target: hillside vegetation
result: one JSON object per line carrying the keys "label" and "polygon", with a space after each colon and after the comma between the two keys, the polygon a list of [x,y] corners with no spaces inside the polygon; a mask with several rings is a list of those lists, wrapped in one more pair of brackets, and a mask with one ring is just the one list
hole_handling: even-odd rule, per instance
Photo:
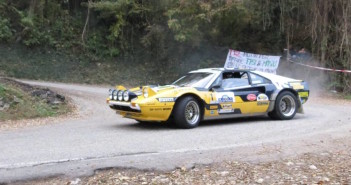
{"label": "hillside vegetation", "polygon": [[6,79],[0,78],[0,121],[15,120],[33,118],[55,116],[67,113],[71,110],[70,106],[66,102],[64,97],[53,92],[48,89],[43,89],[31,87],[31,86],[14,81]]}
{"label": "hillside vegetation", "polygon": [[[322,1],[310,0],[282,0],[278,1],[234,0],[155,0],[151,1],[143,0],[32,0],[28,1],[14,0],[0,0],[0,74],[25,78],[92,83],[131,83],[129,84],[165,82],[169,79],[173,79],[180,74],[195,68],[223,66],[229,48],[256,53],[278,55],[282,55],[284,47],[298,50],[303,47],[312,54],[318,65],[332,68],[351,69],[351,50],[350,46],[351,30],[351,0],[326,0]],[[337,89],[346,93],[351,91],[351,75],[340,73],[326,73],[330,84]]]}

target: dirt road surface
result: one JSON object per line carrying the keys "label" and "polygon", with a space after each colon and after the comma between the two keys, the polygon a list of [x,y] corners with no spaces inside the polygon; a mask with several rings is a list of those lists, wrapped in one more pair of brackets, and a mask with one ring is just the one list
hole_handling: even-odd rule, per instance
{"label": "dirt road surface", "polygon": [[142,125],[133,120],[122,118],[114,113],[105,103],[109,88],[68,84],[53,83],[30,81],[23,81],[29,84],[48,87],[69,96],[78,107],[80,118],[72,119],[68,118],[58,123],[12,130],[0,131],[0,182],[12,182],[27,179],[32,179],[64,175],[70,177],[94,174],[94,170],[112,167],[165,170],[169,170],[179,166],[189,167],[195,164],[206,164],[228,160],[236,160],[256,162],[296,156],[302,153],[324,151],[334,147],[333,143],[328,141],[351,136],[351,104],[347,102],[330,100],[326,97],[314,95],[312,90],[312,96],[305,106],[305,114],[299,114],[291,121],[273,121],[266,117],[245,118],[207,122],[202,123],[198,128],[186,130],[171,128],[161,124]]}

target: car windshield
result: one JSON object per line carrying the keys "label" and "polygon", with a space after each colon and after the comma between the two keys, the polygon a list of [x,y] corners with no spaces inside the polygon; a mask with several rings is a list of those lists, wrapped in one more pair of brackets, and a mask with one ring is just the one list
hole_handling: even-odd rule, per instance
{"label": "car windshield", "polygon": [[174,85],[184,87],[194,87],[205,88],[206,86],[212,78],[214,74],[212,73],[188,73],[188,74],[182,77],[173,83],[171,84]]}

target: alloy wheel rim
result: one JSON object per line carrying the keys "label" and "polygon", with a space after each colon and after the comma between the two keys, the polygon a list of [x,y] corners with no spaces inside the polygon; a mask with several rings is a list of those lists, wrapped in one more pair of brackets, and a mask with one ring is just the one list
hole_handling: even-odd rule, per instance
{"label": "alloy wheel rim", "polygon": [[296,107],[295,105],[295,101],[292,96],[287,95],[285,96],[283,96],[281,100],[279,105],[280,111],[284,116],[289,117],[293,115],[295,111]]}
{"label": "alloy wheel rim", "polygon": [[185,108],[185,117],[187,122],[192,125],[197,123],[198,120],[200,116],[200,113],[198,104],[194,101],[189,101],[191,102],[188,102]]}

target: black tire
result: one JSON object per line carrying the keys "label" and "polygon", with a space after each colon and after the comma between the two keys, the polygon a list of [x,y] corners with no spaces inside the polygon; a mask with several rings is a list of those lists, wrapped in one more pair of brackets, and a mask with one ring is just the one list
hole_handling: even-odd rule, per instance
{"label": "black tire", "polygon": [[135,120],[139,123],[137,124],[143,125],[147,125],[151,123],[152,122],[146,121]]}
{"label": "black tire", "polygon": [[284,91],[278,95],[275,102],[274,109],[273,111],[268,113],[269,117],[276,120],[288,120],[292,119],[295,115],[299,107],[297,98],[292,92],[288,91]]}
{"label": "black tire", "polygon": [[163,121],[159,122],[151,121],[144,121],[136,120],[138,123],[138,125],[143,126],[147,126],[149,127],[155,125],[162,125],[168,127],[173,128],[175,127],[173,123],[172,124],[172,120]]}
{"label": "black tire", "polygon": [[202,115],[201,107],[196,99],[190,96],[185,97],[178,100],[174,107],[173,115],[173,121],[177,127],[182,128],[188,129],[197,127],[201,121]]}

